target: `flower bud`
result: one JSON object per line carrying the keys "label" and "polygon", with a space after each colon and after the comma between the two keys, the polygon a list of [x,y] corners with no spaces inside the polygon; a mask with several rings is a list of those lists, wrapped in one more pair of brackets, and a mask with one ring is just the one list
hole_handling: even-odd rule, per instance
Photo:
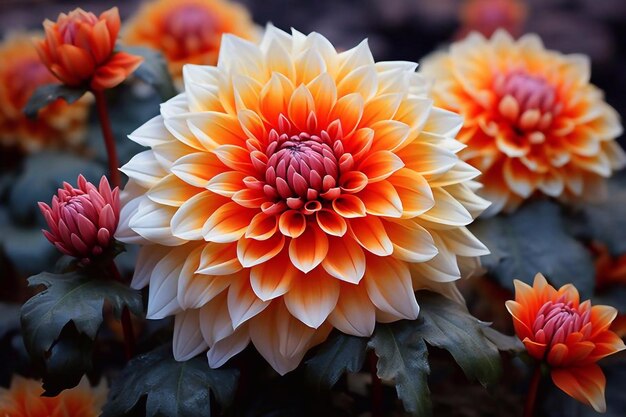
{"label": "flower bud", "polygon": [[49,226],[49,230],[43,230],[44,236],[63,253],[80,259],[83,264],[89,263],[90,259],[100,255],[113,244],[113,237],[118,225],[120,208],[119,189],[111,190],[108,180],[103,175],[97,188],[82,176],[78,176],[78,188],[74,188],[69,183],[64,183],[62,188],[58,190],[58,194],[53,197],[51,207],[40,201],[39,206]]}

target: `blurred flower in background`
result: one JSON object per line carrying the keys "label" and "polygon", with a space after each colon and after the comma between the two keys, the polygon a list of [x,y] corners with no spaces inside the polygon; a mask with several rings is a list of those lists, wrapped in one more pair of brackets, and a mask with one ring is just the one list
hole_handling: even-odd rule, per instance
{"label": "blurred flower in background", "polygon": [[41,397],[44,391],[40,381],[28,379],[15,375],[12,380],[10,388],[6,389],[0,387],[0,416],[6,417],[96,417],[100,415],[102,407],[106,401],[107,391],[106,385],[102,383],[96,387],[91,387],[86,377],[83,378],[77,387],[66,390],[54,397]]}
{"label": "blurred flower in background", "polygon": [[521,0],[467,0],[460,6],[459,13],[460,27],[456,36],[459,40],[474,31],[478,32],[489,38],[498,29],[503,29],[510,33],[512,36],[517,37],[522,34],[527,15],[527,6],[525,2]]}
{"label": "blurred flower in background", "polygon": [[494,214],[501,210],[511,211],[537,192],[554,197],[577,200],[595,197],[599,182],[624,166],[626,159],[624,152],[614,139],[623,133],[618,113],[604,101],[603,93],[589,82],[591,65],[584,55],[565,55],[544,49],[540,39],[534,35],[526,35],[516,42],[505,31],[498,31],[490,40],[476,33],[452,45],[449,52],[438,52],[424,60],[421,73],[434,80],[433,94],[437,105],[461,113],[466,119],[458,139],[469,146],[460,153],[461,157],[482,171],[481,181],[485,186],[481,194],[493,203],[486,214]]}
{"label": "blurred flower in background", "polygon": [[537,360],[544,361],[549,365],[553,382],[562,390],[579,401],[592,406],[596,411],[603,412],[607,410],[604,395],[606,379],[596,361],[625,349],[626,347],[620,337],[609,329],[617,314],[616,308],[601,305],[591,306],[590,301],[580,302],[578,292],[572,284],[565,285],[558,290],[551,286],[541,274],[537,274],[532,287],[515,279],[515,301],[507,301],[506,306],[512,316],[517,335],[526,347],[529,354]]}
{"label": "blurred flower in background", "polygon": [[489,204],[474,193],[478,185],[471,180],[481,173],[456,157],[462,145],[454,139],[463,122],[458,115],[433,106],[423,79],[415,71],[416,64],[404,61],[375,62],[366,41],[341,54],[319,33],[306,35],[294,30],[291,35],[269,25],[260,46],[229,35],[223,39],[217,67],[188,65],[184,69],[185,93],[163,104],[161,115],[135,131],[129,138],[152,149],[139,154],[121,169],[131,178],[124,192],[118,240],[142,245],[133,286],[149,285],[148,319],[176,315],[173,352],[178,360],[190,358],[209,347],[209,365],[217,368],[251,342],[281,375],[295,369],[309,348],[323,341],[332,327],[356,336],[371,336],[375,323],[417,318],[419,308],[413,291],[424,287],[458,297],[454,282],[460,278],[459,260],[488,253],[486,247],[465,228]]}
{"label": "blurred flower in background", "polygon": [[33,92],[42,85],[58,82],[40,60],[33,43],[33,34],[15,33],[8,37],[0,46],[0,145],[4,147],[15,147],[26,152],[52,148],[62,148],[80,143],[84,138],[89,110],[89,98],[82,99],[69,106],[64,100],[58,100],[40,111],[36,120],[30,120],[24,115],[23,110]]}
{"label": "blurred flower in background", "polygon": [[104,12],[98,17],[79,8],[67,14],[61,13],[55,23],[49,20],[44,21],[45,39],[37,42],[36,47],[43,62],[54,75],[66,85],[76,87],[87,84],[92,90],[101,90],[115,87],[126,79],[142,62],[142,58],[123,52],[114,50],[121,24],[118,9],[115,7]]}
{"label": "blurred flower in background", "polygon": [[255,39],[257,31],[248,11],[240,4],[227,0],[185,0],[179,1],[163,0],[147,1],[125,26],[122,40],[128,45],[151,47],[162,52],[168,62],[170,72],[175,81],[180,85],[182,78],[182,68],[184,64],[199,64],[216,65],[222,36],[227,32],[245,39]]}

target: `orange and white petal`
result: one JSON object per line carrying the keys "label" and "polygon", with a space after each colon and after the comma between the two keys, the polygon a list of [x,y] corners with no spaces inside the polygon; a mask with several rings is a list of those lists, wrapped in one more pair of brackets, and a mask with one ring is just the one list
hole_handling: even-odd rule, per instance
{"label": "orange and white petal", "polygon": [[369,297],[373,304],[382,311],[398,319],[407,319],[412,320],[416,319],[419,313],[419,308],[413,290],[410,271],[406,263],[395,259],[392,257],[387,257],[367,256],[367,268],[363,281]]}
{"label": "orange and white petal", "polygon": [[200,330],[199,310],[195,309],[189,309],[183,311],[175,316],[174,324],[173,345],[173,356],[178,361],[186,361],[196,356],[208,348],[208,345],[204,339]]}
{"label": "orange and white petal", "polygon": [[592,364],[584,367],[554,368],[551,372],[552,379],[556,386],[575,399],[594,408],[598,412],[606,412],[606,403],[604,394],[606,382],[606,378],[599,366],[595,364]]}
{"label": "orange and white petal", "polygon": [[334,327],[343,332],[354,336],[367,337],[371,336],[375,328],[376,316],[376,310],[370,298],[364,285],[355,285],[348,283],[341,283],[341,294],[335,307],[328,319]]}
{"label": "orange and white petal", "polygon": [[327,254],[329,246],[328,242],[328,238],[325,233],[314,224],[309,224],[305,231],[297,238],[291,239],[289,246],[289,254],[292,264],[302,272],[307,273],[311,271],[321,263]]}
{"label": "orange and white petal", "polygon": [[313,271],[305,275],[300,275],[295,278],[292,283],[290,289],[284,296],[284,301],[287,308],[291,314],[306,325],[316,329],[321,326],[335,307],[338,299],[339,299],[340,287],[339,281],[331,277],[322,268],[318,268]]}
{"label": "orange and white petal", "polygon": [[329,237],[329,250],[321,265],[328,274],[340,280],[353,284],[358,284],[364,275],[366,267],[366,259],[363,251],[359,244],[352,239],[348,238],[343,238]]}
{"label": "orange and white petal", "polygon": [[263,301],[268,301],[283,295],[289,291],[293,281],[297,278],[301,279],[303,273],[291,264],[287,251],[284,251],[271,259],[250,269],[250,283],[255,294]]}

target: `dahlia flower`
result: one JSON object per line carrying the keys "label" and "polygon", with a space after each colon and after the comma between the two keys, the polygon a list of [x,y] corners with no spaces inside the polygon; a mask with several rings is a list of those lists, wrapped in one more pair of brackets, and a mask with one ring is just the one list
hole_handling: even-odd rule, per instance
{"label": "dahlia flower", "polygon": [[114,234],[118,225],[120,208],[119,195],[119,188],[111,189],[107,179],[103,175],[97,188],[79,174],[78,181],[78,189],[65,182],[57,195],[53,196],[51,206],[41,202],[39,204],[40,209],[48,225],[49,230],[43,230],[44,236],[64,254],[81,259],[83,263],[89,263],[90,259],[100,255],[112,245]]}
{"label": "dahlia flower", "polygon": [[147,317],[156,319],[175,314],[174,355],[182,361],[208,349],[209,365],[218,367],[251,342],[280,374],[296,368],[307,349],[323,341],[332,327],[353,335],[371,336],[375,323],[417,318],[419,310],[413,290],[429,287],[442,291],[452,297],[458,295],[452,282],[460,277],[457,257],[475,257],[486,253],[485,247],[464,227],[489,204],[474,193],[477,184],[471,181],[479,172],[455,156],[463,146],[453,138],[463,124],[460,116],[433,106],[421,77],[414,72],[416,64],[405,62],[375,62],[366,42],[341,54],[320,34],[286,33],[269,25],[260,46],[230,35],[224,35],[217,67],[188,65],[183,68],[185,92],[162,105],[160,114],[130,135],[131,139],[151,149],[136,155],[122,170],[131,178],[124,192],[118,240],[142,244],[133,284],[136,288],[150,285]]}
{"label": "dahlia flower", "polygon": [[69,86],[76,86],[87,85],[94,90],[102,90],[114,87],[124,81],[142,62],[142,58],[125,52],[114,51],[115,45],[120,27],[120,20],[118,9],[114,7],[104,12],[98,17],[91,13],[78,8],[68,14],[61,13],[55,23],[46,19],[43,24],[46,34],[46,39],[36,42],[36,47],[42,61],[55,76],[65,84]]}
{"label": "dahlia flower", "polygon": [[514,36],[518,36],[522,31],[527,15],[527,7],[524,1],[520,0],[465,0],[460,8],[459,12],[460,28],[457,34],[457,38],[461,39],[472,31],[476,31],[486,36],[491,36],[494,32],[500,28],[505,29]]}
{"label": "dahlia flower", "polygon": [[44,148],[58,148],[68,144],[76,144],[82,140],[85,133],[88,114],[88,102],[83,98],[71,105],[62,100],[55,101],[40,111],[37,120],[30,120],[24,115],[23,110],[35,89],[40,86],[55,82],[55,78],[40,61],[29,35],[23,33],[10,35],[0,46],[0,145],[17,147],[24,151],[35,151]]}
{"label": "dahlia flower", "polygon": [[255,38],[256,28],[247,10],[240,4],[227,0],[185,0],[173,2],[168,0],[157,0],[145,4],[125,27],[122,36],[124,42],[129,45],[145,46],[161,51],[168,63],[169,70],[176,83],[182,85],[182,67],[186,63],[216,65],[222,34],[229,33],[247,39]]}
{"label": "dahlia flower", "polygon": [[101,409],[105,402],[108,390],[103,383],[96,387],[91,387],[87,379],[83,378],[77,387],[65,390],[55,397],[41,397],[44,391],[39,381],[31,380],[18,376],[14,376],[9,389],[0,388],[0,416],[5,417],[96,417],[100,415]]}
{"label": "dahlia flower", "polygon": [[501,210],[512,211],[524,200],[536,193],[567,199],[578,199],[593,196],[598,187],[598,181],[625,165],[626,156],[615,140],[623,132],[618,113],[604,101],[602,92],[589,82],[590,71],[588,58],[580,55],[565,55],[545,49],[537,35],[526,35],[516,42],[505,31],[497,31],[490,40],[474,32],[464,40],[453,44],[448,52],[436,53],[425,60],[421,69],[422,74],[435,80],[433,94],[436,104],[464,116],[465,122],[458,139],[468,146],[458,155],[482,172],[483,196],[493,203],[486,214],[495,214]]}
{"label": "dahlia flower", "polygon": [[592,406],[596,411],[604,412],[606,408],[604,394],[606,379],[596,361],[626,348],[622,340],[609,329],[618,312],[613,307],[600,305],[592,306],[589,300],[580,303],[578,291],[572,284],[565,285],[558,290],[549,285],[541,274],[537,274],[532,287],[515,279],[515,301],[510,300],[506,302],[506,307],[512,316],[517,335],[524,344],[532,357],[545,362],[550,366],[552,380],[563,391],[579,401]]}

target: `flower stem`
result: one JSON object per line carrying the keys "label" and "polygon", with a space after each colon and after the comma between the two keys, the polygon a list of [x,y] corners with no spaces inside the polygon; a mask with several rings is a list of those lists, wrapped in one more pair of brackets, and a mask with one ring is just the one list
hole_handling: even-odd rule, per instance
{"label": "flower stem", "polygon": [[[135,348],[135,340],[133,328],[131,319],[130,312],[127,306],[124,306],[121,316],[121,321],[124,338],[124,342],[125,354],[127,360],[130,360],[133,356]],[[124,282],[114,261],[111,260],[110,268],[111,272],[116,280],[120,282]]]}
{"label": "flower stem", "polygon": [[372,413],[371,416],[374,417],[382,417],[383,413],[383,389],[381,381],[377,374],[377,364],[378,360],[376,356],[373,352],[370,352],[369,359],[370,364],[369,364],[372,381],[371,386]]}
{"label": "flower stem", "polygon": [[105,97],[103,90],[93,90],[92,92],[95,97],[97,112],[103,136],[108,157],[108,164],[110,180],[113,187],[119,187],[121,184],[121,176],[118,169],[119,165],[115,141],[112,130]]}
{"label": "flower stem", "polygon": [[541,378],[541,365],[537,364],[533,373],[525,403],[523,417],[533,417],[534,413],[535,406],[537,394]]}

